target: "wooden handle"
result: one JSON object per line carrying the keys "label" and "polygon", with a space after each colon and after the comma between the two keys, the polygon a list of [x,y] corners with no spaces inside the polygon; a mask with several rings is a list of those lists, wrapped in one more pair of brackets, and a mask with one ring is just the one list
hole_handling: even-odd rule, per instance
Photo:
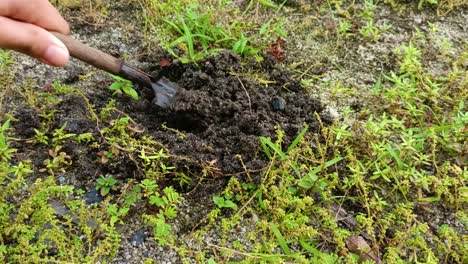
{"label": "wooden handle", "polygon": [[66,35],[60,33],[54,32],[50,32],[65,44],[68,49],[71,56],[82,61],[87,63],[95,67],[113,74],[119,75],[120,70],[122,63],[122,61],[108,54],[94,48],[88,46]]}

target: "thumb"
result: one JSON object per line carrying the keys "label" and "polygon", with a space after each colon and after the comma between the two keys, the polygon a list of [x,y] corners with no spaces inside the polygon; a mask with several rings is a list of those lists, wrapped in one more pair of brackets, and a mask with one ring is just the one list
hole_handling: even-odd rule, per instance
{"label": "thumb", "polygon": [[0,16],[0,28],[2,29],[0,33],[0,47],[10,49],[21,52],[36,58],[41,61],[52,66],[63,66],[69,61],[69,51],[62,42],[45,29],[32,24],[26,23]]}

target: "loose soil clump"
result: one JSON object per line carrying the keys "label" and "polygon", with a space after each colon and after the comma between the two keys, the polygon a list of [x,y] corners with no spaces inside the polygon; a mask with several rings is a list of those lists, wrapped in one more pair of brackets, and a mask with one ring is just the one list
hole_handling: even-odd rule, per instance
{"label": "loose soil clump", "polygon": [[[306,124],[313,131],[319,129],[317,115],[318,113],[326,124],[330,119],[323,114],[323,107],[318,100],[314,99],[303,89],[298,81],[292,79],[287,71],[275,66],[273,60],[266,59],[262,68],[268,70],[269,85],[261,85],[248,77],[248,69],[241,65],[241,57],[229,52],[225,52],[201,62],[197,65],[186,65],[176,62],[169,66],[161,69],[155,74],[161,74],[180,85],[185,91],[179,94],[175,106],[170,109],[162,109],[150,103],[152,94],[146,94],[146,106],[138,107],[126,102],[121,105],[138,123],[142,124],[155,139],[165,144],[174,155],[186,156],[197,162],[215,162],[222,173],[237,173],[245,170],[238,155],[249,169],[258,169],[266,165],[266,157],[260,152],[258,137],[263,136],[275,139],[276,129],[285,130],[284,144],[288,145]],[[183,138],[178,134],[162,128],[163,124],[184,134]]]}

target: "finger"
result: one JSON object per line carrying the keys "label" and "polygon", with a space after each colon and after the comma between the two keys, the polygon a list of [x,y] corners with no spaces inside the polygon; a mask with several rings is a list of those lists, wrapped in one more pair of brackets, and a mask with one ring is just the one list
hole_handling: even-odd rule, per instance
{"label": "finger", "polygon": [[69,26],[68,24],[48,0],[0,0],[0,15],[24,22],[30,23],[46,29],[59,32],[65,34],[69,34]]}
{"label": "finger", "polygon": [[12,49],[29,55],[38,59],[43,62],[53,66],[64,66],[67,62],[69,58],[69,53],[65,45],[48,31],[38,26],[31,24],[18,21],[8,18],[0,16],[0,27],[2,30],[0,34],[0,48]]}

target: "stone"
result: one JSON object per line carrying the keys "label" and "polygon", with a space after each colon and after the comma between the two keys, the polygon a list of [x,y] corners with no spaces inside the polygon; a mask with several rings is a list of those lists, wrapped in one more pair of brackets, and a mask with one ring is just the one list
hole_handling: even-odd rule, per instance
{"label": "stone", "polygon": [[143,244],[147,238],[147,234],[144,228],[142,228],[138,230],[132,235],[130,243],[135,247],[137,247]]}
{"label": "stone", "polygon": [[90,205],[93,204],[102,202],[105,199],[98,193],[100,192],[94,189],[85,194],[84,197],[85,202]]}
{"label": "stone", "polygon": [[286,102],[282,97],[276,96],[272,98],[271,104],[274,111],[284,111],[286,107]]}

